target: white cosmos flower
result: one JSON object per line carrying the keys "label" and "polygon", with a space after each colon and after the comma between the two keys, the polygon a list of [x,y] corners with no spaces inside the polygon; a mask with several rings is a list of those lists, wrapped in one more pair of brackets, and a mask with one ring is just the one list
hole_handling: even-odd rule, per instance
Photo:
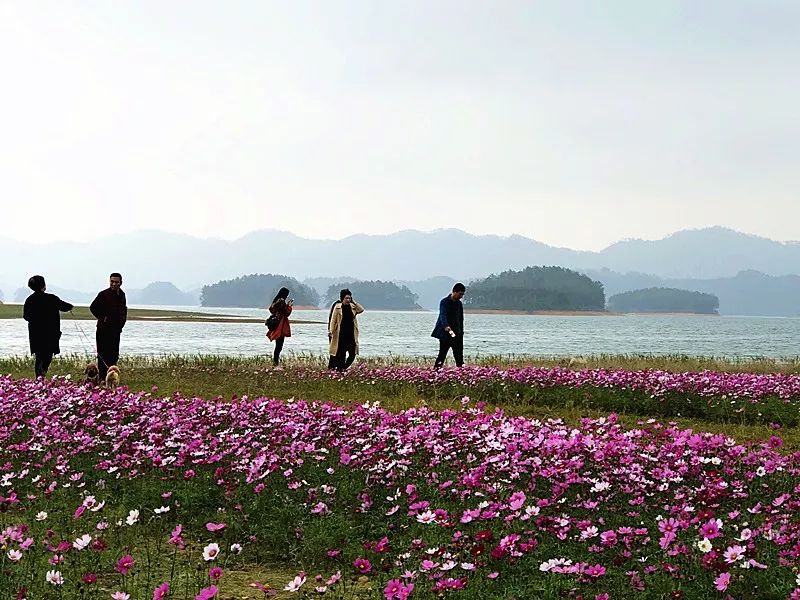
{"label": "white cosmos flower", "polygon": [[698,542],[697,541],[697,546],[700,551],[704,553],[707,553],[711,551],[713,547],[711,542],[708,538],[704,538]]}
{"label": "white cosmos flower", "polygon": [[130,511],[128,516],[126,519],[126,523],[130,526],[131,526],[138,522],[140,513],[138,512],[140,511],[135,509]]}
{"label": "white cosmos flower", "polygon": [[46,581],[53,585],[59,586],[64,583],[64,579],[60,571],[50,570],[52,571],[47,571],[46,576]]}
{"label": "white cosmos flower", "polygon": [[23,553],[16,549],[10,549],[7,553],[8,558],[13,562],[16,562],[22,559]]}
{"label": "white cosmos flower", "polygon": [[43,521],[47,519],[48,517],[48,513],[44,511],[41,511],[36,514],[35,520],[36,518],[36,521]]}
{"label": "white cosmos flower", "polygon": [[220,551],[219,545],[216,543],[211,543],[206,546],[203,551],[203,557],[205,561],[210,561],[216,559]]}
{"label": "white cosmos flower", "polygon": [[426,524],[431,523],[435,521],[435,515],[432,511],[428,510],[421,513],[416,516],[416,520],[421,523]]}
{"label": "white cosmos flower", "polygon": [[305,583],[306,579],[305,574],[301,574],[296,576],[293,580],[288,583],[287,584],[284,589],[286,591],[295,592],[299,590],[301,586]]}
{"label": "white cosmos flower", "polygon": [[161,514],[169,512],[170,508],[169,506],[162,506],[162,507],[154,509],[154,513],[157,514]]}
{"label": "white cosmos flower", "polygon": [[88,547],[92,539],[90,535],[86,534],[76,539],[72,545],[76,550],[81,551]]}

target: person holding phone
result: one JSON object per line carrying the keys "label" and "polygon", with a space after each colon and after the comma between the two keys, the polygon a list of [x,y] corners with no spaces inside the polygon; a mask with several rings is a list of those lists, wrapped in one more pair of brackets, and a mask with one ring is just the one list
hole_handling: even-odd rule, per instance
{"label": "person holding phone", "polygon": [[359,333],[357,315],[364,312],[364,308],[354,300],[349,289],[342,289],[340,293],[341,302],[333,306],[329,326],[329,352],[332,359],[328,365],[340,371],[347,369],[354,361],[359,349],[358,343]]}
{"label": "person holding phone", "polygon": [[267,336],[269,340],[275,342],[275,348],[273,354],[273,363],[275,367],[279,364],[280,355],[284,345],[285,338],[291,337],[291,330],[289,318],[293,309],[293,299],[288,299],[290,291],[285,287],[281,287],[268,309],[271,314],[279,317],[279,322],[276,328],[267,332]]}
{"label": "person holding phone", "polygon": [[463,356],[464,317],[462,300],[467,288],[461,283],[455,283],[451,293],[440,301],[439,310],[439,316],[431,336],[439,339],[439,352],[434,365],[435,370],[441,368],[446,359],[448,351],[452,348],[455,361],[458,368],[464,365]]}

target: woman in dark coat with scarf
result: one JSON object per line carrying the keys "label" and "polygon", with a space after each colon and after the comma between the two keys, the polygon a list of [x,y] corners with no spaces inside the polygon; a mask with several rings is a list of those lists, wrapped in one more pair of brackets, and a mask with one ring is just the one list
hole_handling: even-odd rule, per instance
{"label": "woman in dark coat with scarf", "polygon": [[39,275],[35,275],[28,280],[28,285],[33,292],[25,301],[23,311],[23,317],[28,323],[30,347],[31,354],[35,356],[35,371],[36,377],[45,376],[54,355],[60,354],[60,312],[72,311],[73,306],[52,294],[45,293],[46,287],[44,278]]}
{"label": "woman in dark coat with scarf", "polygon": [[291,337],[291,329],[289,320],[292,310],[293,300],[287,300],[290,292],[287,288],[282,287],[278,292],[268,310],[273,315],[277,316],[279,320],[278,326],[273,330],[267,332],[267,336],[270,340],[275,342],[275,347],[273,355],[273,362],[276,367],[279,363],[280,354],[283,348],[285,338]]}

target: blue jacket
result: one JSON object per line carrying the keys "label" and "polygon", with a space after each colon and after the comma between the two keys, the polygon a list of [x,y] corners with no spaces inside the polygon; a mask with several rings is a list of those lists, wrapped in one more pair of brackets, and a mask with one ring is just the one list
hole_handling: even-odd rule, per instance
{"label": "blue jacket", "polygon": [[434,329],[431,336],[440,339],[446,339],[450,336],[445,330],[448,326],[455,332],[457,336],[463,336],[464,330],[464,324],[463,305],[460,300],[454,301],[449,294],[439,302],[439,315]]}

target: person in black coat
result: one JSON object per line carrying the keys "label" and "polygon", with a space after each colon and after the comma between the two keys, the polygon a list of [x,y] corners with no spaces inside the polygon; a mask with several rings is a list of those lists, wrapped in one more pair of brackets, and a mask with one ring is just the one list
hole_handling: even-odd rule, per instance
{"label": "person in black coat", "polygon": [[439,316],[431,336],[438,339],[440,343],[439,352],[434,365],[435,369],[441,368],[445,361],[448,351],[452,348],[454,357],[457,367],[462,367],[464,363],[463,356],[464,320],[463,305],[461,301],[465,294],[467,288],[461,283],[455,283],[451,293],[440,301],[439,310]]}
{"label": "person in black coat", "polygon": [[120,336],[127,319],[127,308],[125,292],[121,290],[122,280],[121,274],[115,272],[110,275],[108,288],[99,293],[90,306],[90,311],[97,319],[96,341],[97,345],[97,363],[100,381],[104,381],[109,367],[117,364],[119,357]]}
{"label": "person in black coat", "polygon": [[46,287],[45,279],[40,275],[34,275],[28,280],[28,285],[33,292],[25,301],[23,311],[23,317],[28,323],[30,347],[31,354],[35,356],[35,377],[45,376],[52,360],[53,356],[60,353],[60,313],[73,310],[73,305],[63,301],[55,295],[45,293]]}

